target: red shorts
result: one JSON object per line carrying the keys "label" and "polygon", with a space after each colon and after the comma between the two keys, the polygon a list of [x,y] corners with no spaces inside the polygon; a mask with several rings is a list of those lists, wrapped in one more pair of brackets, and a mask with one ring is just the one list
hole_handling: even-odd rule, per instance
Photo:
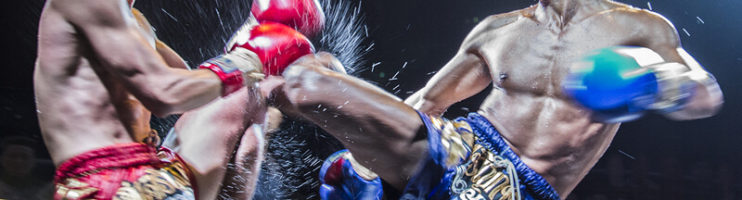
{"label": "red shorts", "polygon": [[189,180],[193,180],[185,164],[178,156],[166,149],[159,152],[165,159],[159,159],[155,149],[144,144],[137,143],[110,146],[87,152],[72,158],[60,165],[56,172],[55,179],[55,191],[54,199],[101,199],[105,200],[120,199],[195,199],[195,193]]}

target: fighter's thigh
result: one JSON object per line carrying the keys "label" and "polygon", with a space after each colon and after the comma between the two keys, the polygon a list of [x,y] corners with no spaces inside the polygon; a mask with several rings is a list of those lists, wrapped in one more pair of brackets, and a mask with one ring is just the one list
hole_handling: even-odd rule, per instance
{"label": "fighter's thigh", "polygon": [[305,62],[293,66],[284,73],[285,81],[283,88],[283,93],[289,103],[304,117],[328,130],[331,134],[349,139],[356,138],[370,139],[357,142],[374,141],[382,142],[387,141],[408,141],[416,137],[416,132],[423,123],[415,110],[393,95],[369,83],[355,77],[329,70],[323,67],[318,67],[315,62]]}
{"label": "fighter's thigh", "polygon": [[[290,95],[294,102],[298,102],[299,109],[303,116],[321,127],[343,143],[363,165],[367,166],[388,181],[403,185],[404,179],[412,173],[427,152],[426,136],[419,131],[424,130],[422,120],[416,111],[397,98],[374,86],[354,77],[328,74],[324,70],[315,68],[316,72],[307,72],[303,75],[315,86],[323,89],[319,90],[306,89]],[[308,85],[300,83],[296,86]]]}
{"label": "fighter's thigh", "polygon": [[419,134],[419,130],[423,130],[423,122],[415,110],[390,93],[363,80],[327,69],[322,62],[323,57],[305,57],[284,72],[285,82],[281,91],[287,102],[290,102],[291,110],[299,112],[301,116],[318,125],[343,143],[363,165],[378,173],[382,178],[399,187],[403,187],[405,181],[424,157],[427,147],[424,134]]}

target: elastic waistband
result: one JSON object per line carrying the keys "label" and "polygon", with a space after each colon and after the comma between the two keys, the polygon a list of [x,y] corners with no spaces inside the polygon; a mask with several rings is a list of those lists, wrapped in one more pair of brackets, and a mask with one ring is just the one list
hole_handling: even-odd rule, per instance
{"label": "elastic waistband", "polygon": [[553,200],[558,200],[560,199],[554,188],[540,175],[524,164],[517,154],[515,154],[488,119],[476,113],[470,113],[467,118],[458,118],[457,121],[463,120],[469,124],[473,130],[473,133],[479,138],[478,142],[486,148],[498,153],[501,156],[508,159],[513,163],[521,181],[526,186],[525,188],[538,199]]}
{"label": "elastic waistband", "polygon": [[152,165],[159,164],[160,162],[156,155],[155,149],[142,143],[129,143],[127,144],[119,144],[90,151],[80,154],[66,161],[57,168],[55,178],[55,183],[67,178],[84,176],[86,174],[93,173],[97,170],[104,169],[109,169],[130,167],[142,165]]}

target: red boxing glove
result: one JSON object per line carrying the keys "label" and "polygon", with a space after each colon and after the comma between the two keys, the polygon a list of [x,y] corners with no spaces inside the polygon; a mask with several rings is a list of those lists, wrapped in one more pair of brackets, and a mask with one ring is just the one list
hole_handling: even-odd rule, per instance
{"label": "red boxing glove", "polygon": [[347,150],[341,150],[328,157],[324,162],[320,170],[320,177],[321,185],[319,194],[322,200],[379,200],[383,198],[383,192],[381,180],[376,174],[358,163]]}
{"label": "red boxing glove", "polygon": [[258,22],[262,23],[271,22],[280,23],[295,28],[304,34],[311,37],[322,31],[324,27],[325,16],[320,4],[317,0],[254,0],[252,5],[251,12]]}
{"label": "red boxing glove", "polygon": [[238,48],[243,48],[255,53],[263,64],[263,72],[267,75],[280,75],[286,67],[297,59],[305,55],[313,53],[314,49],[310,41],[305,36],[293,29],[282,24],[274,23],[265,23],[260,25],[255,26],[249,31],[250,35],[248,40],[243,42],[237,40],[230,46],[229,51],[233,51]]}

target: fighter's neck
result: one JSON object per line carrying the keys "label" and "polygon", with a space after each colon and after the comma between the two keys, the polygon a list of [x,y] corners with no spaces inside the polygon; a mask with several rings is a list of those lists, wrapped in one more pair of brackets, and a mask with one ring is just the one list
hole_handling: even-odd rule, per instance
{"label": "fighter's neck", "polygon": [[561,26],[568,24],[572,20],[578,18],[579,15],[585,14],[585,12],[582,12],[588,10],[605,1],[606,0],[540,0],[536,10],[536,16],[540,21],[549,22],[554,22]]}

